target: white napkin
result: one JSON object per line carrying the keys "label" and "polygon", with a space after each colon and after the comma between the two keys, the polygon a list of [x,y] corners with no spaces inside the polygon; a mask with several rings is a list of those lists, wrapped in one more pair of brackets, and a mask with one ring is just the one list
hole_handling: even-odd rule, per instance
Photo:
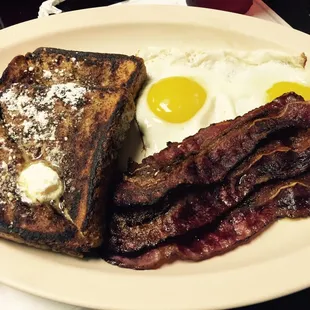
{"label": "white napkin", "polygon": [[38,16],[39,17],[45,17],[54,14],[58,14],[62,12],[61,10],[56,7],[56,5],[61,4],[59,3],[66,1],[64,0],[47,0],[42,3],[39,9]]}
{"label": "white napkin", "polygon": [[[67,305],[48,300],[28,294],[19,291],[1,284],[0,285],[0,309],[11,310],[87,310],[87,309],[79,307]],[[254,0],[254,4],[248,13],[248,15],[271,21],[288,26],[289,26],[285,21],[260,0]],[[39,10],[38,17],[45,17],[54,14],[58,14],[62,11],[54,6],[66,0],[49,0],[43,2]],[[114,5],[137,4],[155,4],[178,5],[186,5],[186,0],[130,0],[116,4]]]}

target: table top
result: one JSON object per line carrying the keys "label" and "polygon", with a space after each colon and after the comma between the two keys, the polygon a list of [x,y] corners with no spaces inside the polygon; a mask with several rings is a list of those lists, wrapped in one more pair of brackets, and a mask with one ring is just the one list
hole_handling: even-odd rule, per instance
{"label": "table top", "polygon": [[[265,0],[264,2],[269,5],[272,9],[290,25],[294,28],[310,34],[310,0]],[[0,29],[18,23],[31,19],[36,18],[38,13],[38,8],[42,2],[42,0],[33,0],[29,1],[19,0],[12,0],[10,1],[0,1]],[[238,310],[257,310],[280,309],[310,309],[310,289],[308,289],[282,298],[256,305],[240,308]],[[112,4],[121,1],[115,0],[67,0],[58,6],[60,8],[64,11],[69,11],[73,10]],[[42,310],[34,306],[34,308],[26,308],[30,310]],[[1,294],[0,296],[0,302],[2,301]]]}

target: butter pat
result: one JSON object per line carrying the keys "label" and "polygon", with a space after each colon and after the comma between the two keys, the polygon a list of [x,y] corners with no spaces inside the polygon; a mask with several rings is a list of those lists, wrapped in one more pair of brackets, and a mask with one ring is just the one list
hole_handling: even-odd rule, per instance
{"label": "butter pat", "polygon": [[63,184],[57,172],[43,162],[36,162],[26,167],[20,174],[18,181],[18,186],[22,197],[22,201],[33,204],[40,203],[44,203],[59,199],[63,192]]}

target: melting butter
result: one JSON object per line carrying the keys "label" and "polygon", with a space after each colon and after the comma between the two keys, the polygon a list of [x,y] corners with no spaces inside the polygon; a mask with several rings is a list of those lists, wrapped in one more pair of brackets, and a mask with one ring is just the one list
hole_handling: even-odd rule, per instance
{"label": "melting butter", "polygon": [[62,195],[64,188],[63,183],[58,174],[55,170],[42,161],[38,161],[30,164],[23,169],[17,181],[18,187],[20,191],[21,195],[22,201],[32,204],[41,203],[45,203],[49,202],[53,200],[57,200]]}

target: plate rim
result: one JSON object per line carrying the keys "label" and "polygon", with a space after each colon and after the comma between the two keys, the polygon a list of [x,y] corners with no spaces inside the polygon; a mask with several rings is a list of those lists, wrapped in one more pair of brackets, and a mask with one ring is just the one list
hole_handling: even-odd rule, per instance
{"label": "plate rim", "polygon": [[[286,295],[310,286],[310,271],[304,270],[296,276],[296,271],[290,268],[290,261],[298,261],[301,266],[307,267],[307,263],[310,258],[310,245],[299,251],[271,261],[274,268],[266,280],[266,269],[269,270],[270,261],[262,262],[255,265],[256,269],[253,275],[253,266],[240,268],[232,271],[224,271],[229,275],[232,292],[217,301],[213,294],[222,286],[216,274],[207,275],[209,281],[212,285],[206,284],[206,275],[182,275],[182,280],[187,283],[184,291],[173,292],[173,288],[179,276],[171,276],[149,277],[138,271],[136,276],[128,275],[102,274],[102,272],[86,269],[79,269],[79,273],[86,277],[91,277],[100,283],[106,281],[110,290],[118,290],[124,294],[124,301],[118,301],[106,295],[103,300],[91,301],[96,295],[92,292],[84,292],[84,297],[77,298],[77,284],[72,286],[70,275],[74,275],[77,267],[56,265],[58,272],[65,272],[69,277],[62,279],[61,287],[70,286],[64,294],[59,288],[51,288],[48,282],[57,281],[56,273],[51,275],[40,283],[36,282],[35,276],[31,279],[31,270],[23,270],[16,258],[10,260],[12,266],[17,266],[14,272],[14,280],[10,271],[0,265],[0,281],[6,284],[30,293],[50,299],[91,308],[120,309],[172,309],[184,310],[189,308],[194,309],[220,309],[230,307],[237,307],[260,302]],[[135,23],[156,23],[191,24],[203,27],[211,26],[253,36],[265,31],[267,38],[282,42],[279,37],[291,33],[293,46],[301,40],[307,40],[310,49],[310,38],[307,34],[268,21],[264,21],[251,17],[226,12],[190,7],[163,5],[141,5],[137,6],[116,6],[96,8],[76,11],[34,20],[26,22],[6,28],[0,31],[0,52],[37,37],[63,32],[113,24]],[[139,290],[138,294],[133,296],[127,293],[128,288],[122,280],[125,277],[138,284]],[[158,298],[155,304],[145,304],[148,300],[152,300],[154,289],[158,295],[165,295],[164,303]],[[257,285],[257,279],[261,279],[265,286],[260,286],[260,292],[252,292],[248,288]],[[46,262],[38,255],[38,266],[53,267],[50,261]],[[208,304],[201,302],[201,296],[208,287],[209,298]],[[286,285],[284,281],[274,280],[283,277],[283,270],[285,270],[285,277],[295,284]],[[242,296],[235,290],[241,290],[247,288],[248,296]],[[187,293],[187,287],[195,287],[195,291],[191,291],[190,298]],[[94,292],[98,295],[107,285],[103,285]],[[120,21],[113,19],[113,16],[122,16]],[[182,300],[175,302],[175,298],[182,296]],[[251,270],[253,277],[249,279],[248,274]],[[159,285],[163,282],[159,278],[165,280],[165,286]],[[85,285],[92,285],[87,278]],[[182,20],[176,19],[177,15],[182,16]],[[220,23],[225,19],[225,25]],[[79,21],[83,19],[83,26]],[[126,299],[126,307],[123,306]],[[36,271],[35,275],[41,274]],[[113,285],[110,281],[114,281]]]}
{"label": "plate rim", "polygon": [[[293,28],[289,28],[271,21],[263,20],[255,17],[217,10],[203,8],[173,5],[146,5],[141,4],[136,6],[128,5],[115,5],[72,11],[40,18],[30,20],[1,29],[0,34],[0,51],[9,47],[39,36],[45,36],[51,33],[55,34],[64,31],[83,29],[86,27],[91,27],[127,23],[131,24],[140,23],[154,23],[162,22],[178,24],[188,24],[200,26],[214,24],[216,28],[220,28],[252,36],[258,33],[257,29],[264,31],[267,39],[273,39],[277,42],[277,36],[287,32],[294,33],[295,37],[299,36],[300,41],[309,35]],[[120,23],[117,19],[113,19],[113,14],[121,14],[122,17]],[[182,21],[176,19],[176,15],[182,14]],[[79,16],[84,18],[83,23],[79,22]],[[225,19],[225,27],[220,21]],[[204,17],[208,17],[205,22],[201,21]],[[101,14],[105,14],[105,20],[103,20]],[[244,26],[241,31],[238,24]],[[170,15],[173,11],[179,14]],[[137,14],[138,11],[145,14]],[[42,27],[34,27],[38,24]],[[66,21],[65,26],[62,22]]]}

